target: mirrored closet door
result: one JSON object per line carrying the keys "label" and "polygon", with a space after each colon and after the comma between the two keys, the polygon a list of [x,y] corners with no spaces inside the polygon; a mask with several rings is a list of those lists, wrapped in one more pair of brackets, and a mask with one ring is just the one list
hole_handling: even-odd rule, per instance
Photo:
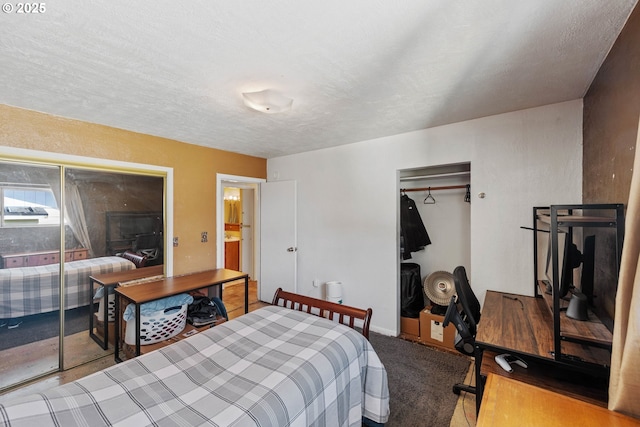
{"label": "mirrored closet door", "polygon": [[110,333],[110,344],[106,350],[89,337],[90,318],[97,333],[113,324],[113,312],[106,321],[97,318],[100,299],[91,285],[90,276],[139,268],[121,256],[128,250],[145,255],[146,266],[164,264],[165,176],[149,174],[0,160],[1,221],[0,240],[0,390],[55,371],[65,370],[105,357],[112,357],[114,333]]}
{"label": "mirrored closet door", "polygon": [[61,325],[60,298],[60,265],[62,235],[61,194],[61,167],[13,162],[0,162],[0,297],[0,389],[58,369]]}

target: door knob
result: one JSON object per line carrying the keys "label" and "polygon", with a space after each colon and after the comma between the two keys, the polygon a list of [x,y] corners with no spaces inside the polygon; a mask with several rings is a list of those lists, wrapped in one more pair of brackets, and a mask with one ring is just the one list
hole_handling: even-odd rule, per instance
{"label": "door knob", "polygon": [[294,247],[290,247],[286,249],[288,250],[286,251],[291,252],[295,252],[297,249]]}

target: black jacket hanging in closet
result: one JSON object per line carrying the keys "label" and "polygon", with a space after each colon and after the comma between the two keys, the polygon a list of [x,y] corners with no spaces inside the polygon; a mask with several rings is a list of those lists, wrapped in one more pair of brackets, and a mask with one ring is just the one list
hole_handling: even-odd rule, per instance
{"label": "black jacket hanging in closet", "polygon": [[400,213],[401,227],[402,249],[402,258],[405,260],[411,258],[411,252],[415,252],[420,250],[432,243],[414,201],[405,194],[401,195]]}

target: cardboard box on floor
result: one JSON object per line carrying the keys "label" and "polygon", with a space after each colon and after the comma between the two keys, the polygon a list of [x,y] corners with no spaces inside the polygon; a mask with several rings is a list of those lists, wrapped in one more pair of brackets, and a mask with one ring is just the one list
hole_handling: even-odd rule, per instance
{"label": "cardboard box on floor", "polygon": [[419,339],[420,335],[420,318],[413,318],[405,317],[401,316],[401,333],[406,335],[413,339]]}
{"label": "cardboard box on floor", "polygon": [[420,313],[420,342],[426,344],[448,349],[455,350],[454,343],[456,332],[455,326],[450,323],[445,329],[443,326],[444,316],[440,315],[431,314],[431,306],[424,308]]}

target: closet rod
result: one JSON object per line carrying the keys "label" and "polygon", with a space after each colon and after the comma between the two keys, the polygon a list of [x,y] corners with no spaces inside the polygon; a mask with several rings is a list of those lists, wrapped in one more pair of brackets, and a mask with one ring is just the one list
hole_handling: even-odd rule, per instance
{"label": "closet rod", "polygon": [[468,185],[454,185],[452,186],[444,186],[428,187],[420,188],[404,189],[400,189],[401,192],[422,191],[433,191],[437,190],[454,189],[466,189]]}
{"label": "closet rod", "polygon": [[401,177],[400,180],[401,181],[419,180],[435,178],[440,178],[460,176],[470,175],[470,171],[461,171],[463,172],[458,172],[446,173],[427,175],[413,176],[409,176]]}

